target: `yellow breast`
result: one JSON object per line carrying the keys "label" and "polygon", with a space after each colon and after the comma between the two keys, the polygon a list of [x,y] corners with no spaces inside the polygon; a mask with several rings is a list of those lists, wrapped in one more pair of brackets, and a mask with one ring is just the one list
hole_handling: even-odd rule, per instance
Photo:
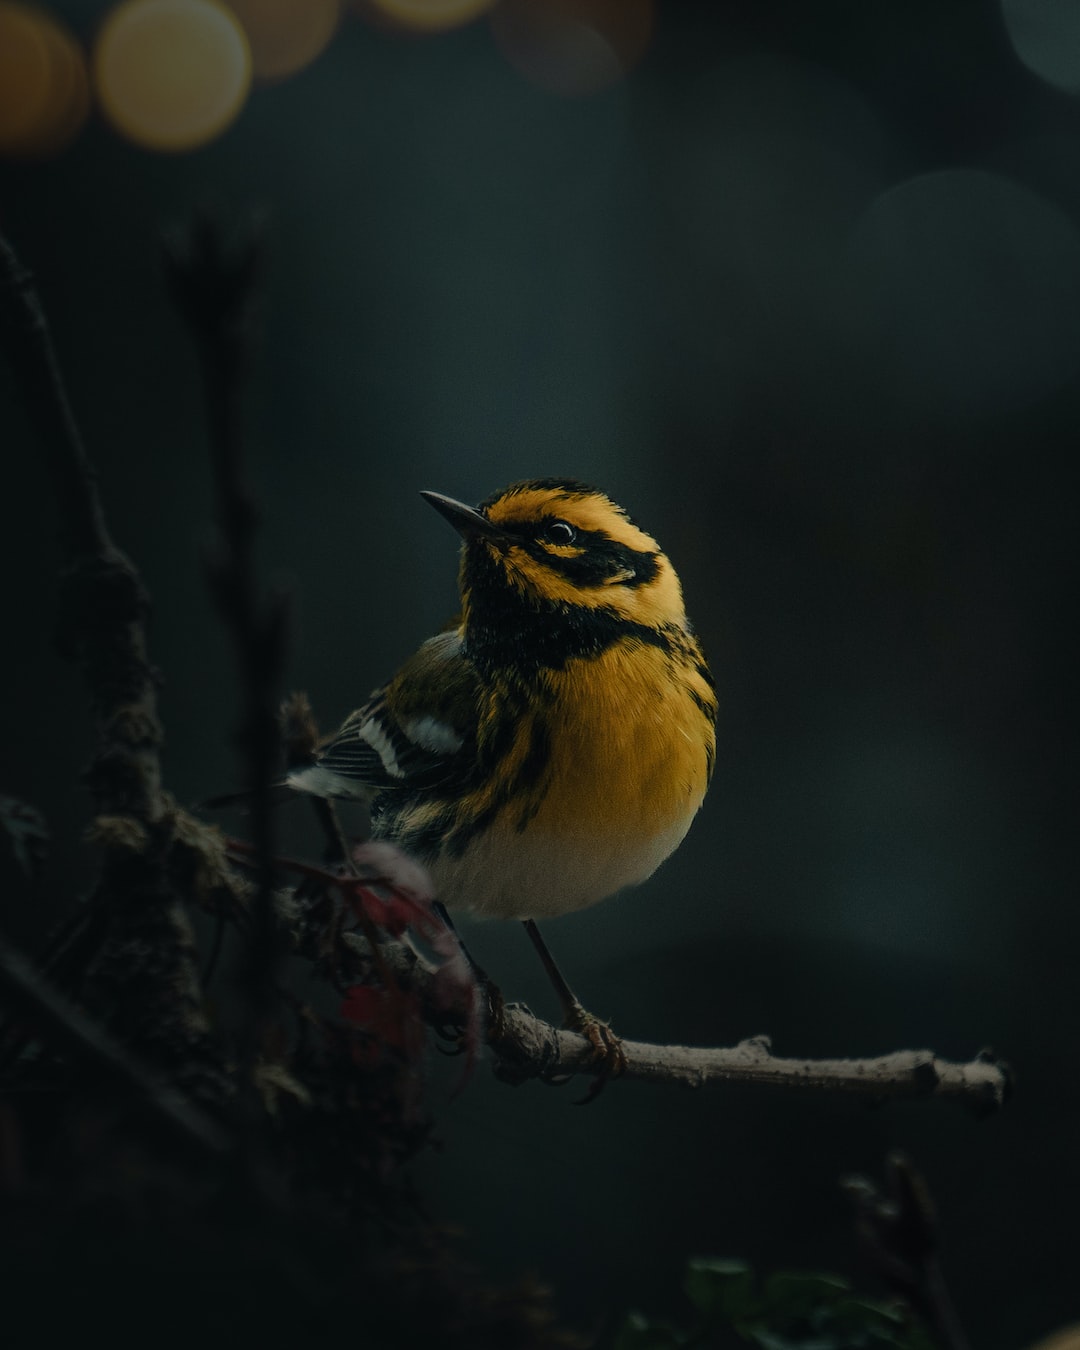
{"label": "yellow breast", "polygon": [[535,816],[537,826],[565,834],[594,837],[614,834],[625,840],[653,838],[695,814],[705,794],[714,742],[713,726],[692,698],[685,670],[680,676],[667,652],[636,644],[614,647],[599,660],[574,662],[566,672],[552,673],[559,725],[552,737],[548,785]]}
{"label": "yellow breast", "polygon": [[543,695],[526,714],[496,782],[485,786],[490,802],[471,805],[494,809],[490,827],[471,842],[462,856],[437,860],[431,867],[444,900],[485,914],[522,918],[564,913],[593,904],[620,889],[644,881],[681,842],[704,798],[714,753],[711,689],[695,666],[659,648],[628,640],[593,660],[571,661],[565,670],[546,672]]}

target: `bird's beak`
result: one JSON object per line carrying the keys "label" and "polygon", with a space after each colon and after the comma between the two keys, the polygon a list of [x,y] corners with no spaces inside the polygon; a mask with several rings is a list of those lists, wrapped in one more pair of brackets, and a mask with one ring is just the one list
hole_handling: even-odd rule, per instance
{"label": "bird's beak", "polygon": [[466,540],[476,536],[481,536],[501,540],[505,538],[504,533],[475,508],[440,493],[429,491],[423,491],[419,494],[440,513]]}

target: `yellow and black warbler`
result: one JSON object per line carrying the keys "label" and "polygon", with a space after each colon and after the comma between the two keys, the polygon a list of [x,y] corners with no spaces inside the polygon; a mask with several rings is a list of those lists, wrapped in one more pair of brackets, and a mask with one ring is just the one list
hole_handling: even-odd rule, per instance
{"label": "yellow and black warbler", "polygon": [[529,921],[574,911],[648,878],[682,841],[704,797],[714,761],[716,704],[712,678],[686,615],[677,574],[655,541],[604,494],[573,480],[537,479],[516,483],[473,507],[432,492],[422,494],[463,536],[460,578],[462,611],[457,625],[429,639],[321,748],[315,762],[290,774],[291,786],[322,796],[367,799],[375,838],[390,840],[427,865],[444,905],[485,915]]}

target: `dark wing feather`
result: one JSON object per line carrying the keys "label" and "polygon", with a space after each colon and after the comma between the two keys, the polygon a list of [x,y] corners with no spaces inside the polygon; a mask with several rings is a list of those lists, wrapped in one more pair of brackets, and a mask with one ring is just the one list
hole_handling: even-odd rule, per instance
{"label": "dark wing feather", "polygon": [[314,765],[294,772],[288,779],[293,786],[321,795],[369,798],[379,791],[432,787],[469,775],[475,761],[479,684],[473,664],[462,654],[460,632],[447,632],[427,641],[388,684],[374,693],[367,703],[347,718],[338,731],[321,748]]}

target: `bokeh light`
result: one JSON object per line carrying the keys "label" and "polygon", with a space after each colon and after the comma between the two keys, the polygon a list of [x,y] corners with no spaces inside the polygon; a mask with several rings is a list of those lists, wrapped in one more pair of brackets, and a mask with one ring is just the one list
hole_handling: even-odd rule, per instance
{"label": "bokeh light", "polygon": [[136,143],[154,150],[181,151],[195,148],[217,137],[234,119],[245,101],[251,82],[251,56],[244,30],[233,12],[210,0],[127,0],[109,14],[99,34],[94,54],[94,82],[105,115],[117,130]]}
{"label": "bokeh light", "polygon": [[260,80],[271,81],[287,78],[311,64],[329,44],[337,28],[340,16],[340,0],[229,0],[229,8],[237,15],[245,30],[251,51],[253,72]]}
{"label": "bokeh light", "polygon": [[59,151],[73,139],[85,120],[89,109],[89,82],[82,50],[70,32],[49,15],[29,5],[0,2],[0,154],[28,158],[46,157]]}
{"label": "bokeh light", "polygon": [[378,25],[419,33],[435,33],[459,27],[471,22],[493,7],[497,0],[357,0],[356,8],[359,12]]}
{"label": "bokeh light", "polygon": [[1075,0],[1002,0],[1002,15],[1009,38],[1018,57],[1030,71],[1049,84],[1071,93],[1080,93],[1080,4]]}
{"label": "bokeh light", "polygon": [[651,0],[504,0],[491,15],[492,31],[505,56],[522,75],[546,91],[569,97],[589,95],[616,83],[639,61],[650,41],[653,17]]}
{"label": "bokeh light", "polygon": [[849,257],[848,295],[857,319],[855,335],[860,352],[878,362],[890,395],[924,412],[964,417],[995,415],[1058,389],[1080,371],[1080,232],[1066,215],[1028,189],[1008,179],[979,170],[945,170],[913,178],[880,195],[855,227]]}

